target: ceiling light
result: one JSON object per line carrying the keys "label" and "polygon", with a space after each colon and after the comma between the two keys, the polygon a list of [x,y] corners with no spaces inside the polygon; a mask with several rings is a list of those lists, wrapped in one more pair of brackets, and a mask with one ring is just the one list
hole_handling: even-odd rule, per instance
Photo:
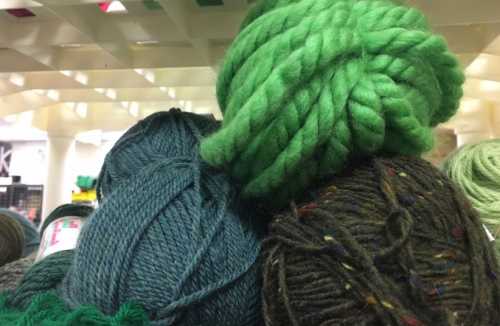
{"label": "ceiling light", "polygon": [[147,71],[145,75],[146,81],[147,79],[150,83],[154,83],[155,81],[155,76],[154,72],[150,71]]}
{"label": "ceiling light", "polygon": [[139,106],[138,102],[132,102],[129,109],[129,114],[134,117],[138,117],[139,115]]}
{"label": "ceiling light", "polygon": [[60,95],[60,94],[57,90],[53,89],[49,89],[51,90],[48,90],[46,96],[50,99],[54,101],[59,101]]}
{"label": "ceiling light", "polygon": [[71,77],[72,73],[72,71],[68,70],[61,70],[60,73],[68,77]]}
{"label": "ceiling light", "polygon": [[155,40],[146,40],[142,41],[137,41],[136,44],[139,45],[152,45],[159,44],[159,41]]}
{"label": "ceiling light", "polygon": [[25,85],[25,78],[23,75],[16,73],[12,73],[14,74],[11,74],[8,81],[17,86],[22,87]]}
{"label": "ceiling light", "polygon": [[168,91],[168,95],[173,99],[177,98],[176,97],[176,93],[175,89],[171,88]]}
{"label": "ceiling light", "polygon": [[186,104],[186,111],[191,112],[192,112],[192,110],[193,106],[191,101],[187,101]]}
{"label": "ceiling light", "polygon": [[160,91],[165,92],[169,91],[168,90],[168,88],[163,86],[161,86],[160,89]]}
{"label": "ceiling light", "polygon": [[180,106],[183,107],[184,107],[185,103],[184,99],[183,101],[182,99],[179,103]]}
{"label": "ceiling light", "polygon": [[488,58],[483,56],[480,56],[472,62],[466,69],[466,73],[469,75],[477,75],[482,73],[486,70],[488,63]]}
{"label": "ceiling light", "polygon": [[75,80],[80,83],[86,85],[88,84],[88,75],[82,72],[76,72]]}
{"label": "ceiling light", "polygon": [[117,94],[116,90],[112,89],[108,89],[106,92],[106,96],[114,100],[117,98]]}
{"label": "ceiling light", "polygon": [[81,102],[76,105],[75,112],[81,119],[86,118],[88,114],[88,104],[83,102]]}
{"label": "ceiling light", "polygon": [[481,91],[486,92],[493,92],[500,91],[500,83],[498,82],[486,80],[481,80],[480,83],[479,87]]}
{"label": "ceiling light", "polygon": [[121,1],[109,1],[105,2],[100,2],[98,5],[101,11],[107,13],[127,13],[127,9]]}
{"label": "ceiling light", "polygon": [[65,105],[72,109],[75,109],[77,104],[76,102],[66,102]]}
{"label": "ceiling light", "polygon": [[123,101],[119,103],[123,106],[121,107],[128,108],[130,106],[130,102],[124,101]]}
{"label": "ceiling light", "polygon": [[106,90],[103,88],[94,88],[95,91],[101,94],[104,94]]}
{"label": "ceiling light", "polygon": [[145,71],[144,69],[134,69],[135,72],[141,75],[144,75]]}

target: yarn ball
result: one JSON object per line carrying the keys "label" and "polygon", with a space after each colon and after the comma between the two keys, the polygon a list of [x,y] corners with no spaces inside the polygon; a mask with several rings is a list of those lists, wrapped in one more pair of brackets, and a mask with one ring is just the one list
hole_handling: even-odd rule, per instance
{"label": "yarn ball", "polygon": [[270,227],[270,234],[263,244],[263,280],[264,314],[267,325],[399,325],[403,326],[444,325],[464,325],[473,326],[496,325],[500,319],[500,295],[499,270],[492,245],[488,240],[477,215],[463,195],[446,177],[429,163],[419,159],[402,157],[391,159],[376,158],[362,162],[327,183],[297,207],[275,216]]}
{"label": "yarn ball", "polygon": [[27,271],[33,264],[35,259],[34,254],[26,257],[9,263],[1,267],[0,268],[0,293],[11,290],[15,289],[19,282]]}
{"label": "yarn ball", "polygon": [[20,214],[10,210],[4,208],[0,208],[0,215],[3,215],[15,220],[21,225],[23,231],[24,237],[24,246],[23,250],[22,257],[26,257],[37,251],[40,243],[40,236],[38,231],[31,221],[26,217]]}
{"label": "yarn ball", "polygon": [[24,233],[21,224],[15,219],[13,219],[9,216],[4,214],[0,214],[0,267],[8,263],[16,260],[22,257],[25,241],[24,237]]}
{"label": "yarn ball", "polygon": [[101,204],[83,228],[72,264],[58,291],[70,308],[91,304],[107,315],[115,315],[126,302],[136,302],[144,308],[153,325],[256,325],[262,320],[260,295],[261,281],[257,260],[260,250],[261,227],[251,209],[239,204],[231,185],[224,174],[214,171],[200,160],[197,153],[199,139],[217,126],[216,121],[188,113],[173,110],[152,115],[139,123],[122,137],[108,155],[100,175]]}
{"label": "yarn ball", "polygon": [[[18,309],[26,309],[32,299],[36,296],[46,291],[53,291],[59,285],[66,274],[73,259],[73,250],[63,250],[47,256],[35,264],[24,273],[26,273],[7,300],[8,306]],[[62,217],[71,216],[75,217],[86,218],[90,216],[94,210],[93,208],[85,205],[77,204],[65,204],[56,208],[46,217],[42,226],[42,236],[50,222]]]}
{"label": "yarn ball", "polygon": [[[100,201],[114,189],[119,189],[121,183],[125,182],[146,166],[169,158],[182,157],[188,159],[195,160],[199,155],[194,149],[198,148],[199,138],[213,132],[219,127],[219,123],[209,117],[193,114],[185,115],[178,109],[172,109],[170,113],[160,112],[153,114],[130,128],[115,144],[106,156],[97,181],[97,196]],[[162,130],[165,126],[164,120],[168,120],[168,130]],[[161,134],[169,138],[161,138]],[[154,134],[159,137],[149,137]]]}
{"label": "yarn ball", "polygon": [[433,144],[432,127],[449,119],[457,110],[462,93],[463,73],[455,56],[449,52],[444,38],[433,34],[423,14],[416,9],[398,5],[388,1],[358,0],[260,0],[250,14],[226,55],[217,82],[217,98],[224,117],[222,129],[201,143],[201,155],[211,165],[225,169],[243,186],[243,195],[252,198],[272,199],[273,204],[283,203],[303,192],[315,179],[339,172],[350,159],[378,153],[416,155],[431,149]]}
{"label": "yarn ball", "polygon": [[[500,236],[500,139],[485,141],[475,144],[466,145],[451,154],[444,162],[443,168],[447,175],[460,187],[471,202],[474,208],[479,211],[482,220],[495,237]],[[495,242],[497,253],[500,254],[500,242]]]}
{"label": "yarn ball", "polygon": [[41,228],[41,232],[42,236],[46,229],[51,223],[60,218],[67,217],[75,217],[86,218],[90,216],[94,212],[94,208],[90,206],[81,204],[64,204],[59,206],[50,213],[43,221]]}

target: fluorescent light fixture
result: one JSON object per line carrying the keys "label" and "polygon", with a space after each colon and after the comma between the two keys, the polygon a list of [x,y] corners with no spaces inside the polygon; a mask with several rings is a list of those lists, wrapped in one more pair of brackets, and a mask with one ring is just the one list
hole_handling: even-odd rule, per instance
{"label": "fluorescent light fixture", "polygon": [[59,101],[60,97],[60,92],[54,89],[50,89],[49,91],[48,89],[46,96],[50,99],[54,101]]}
{"label": "fluorescent light fixture", "polygon": [[132,102],[129,109],[129,114],[134,117],[138,117],[139,115],[139,106],[138,102]]}
{"label": "fluorescent light fixture", "polygon": [[120,104],[121,104],[123,108],[128,108],[130,106],[130,102],[124,101],[120,102]]}
{"label": "fluorescent light fixture", "polygon": [[87,117],[88,113],[88,104],[84,102],[81,102],[76,105],[75,112],[79,117],[83,119]]}
{"label": "fluorescent light fixture", "polygon": [[78,82],[82,84],[87,85],[88,83],[88,75],[82,72],[76,72],[75,79]]}
{"label": "fluorescent light fixture", "polygon": [[168,90],[168,88],[163,86],[158,88],[160,88],[160,91],[165,92],[169,91]]}
{"label": "fluorescent light fixture", "polygon": [[108,89],[106,92],[106,96],[114,100],[117,98],[117,94],[116,90],[112,89]]}
{"label": "fluorescent light fixture", "polygon": [[104,94],[106,90],[103,88],[94,88],[95,91],[101,94]]}
{"label": "fluorescent light fixture", "polygon": [[500,82],[485,80],[481,80],[480,83],[479,87],[481,91],[486,92],[500,92]]}
{"label": "fluorescent light fixture", "polygon": [[9,82],[17,86],[22,87],[25,85],[25,77],[22,75],[18,73],[12,73],[9,78]]}
{"label": "fluorescent light fixture", "polygon": [[176,97],[176,93],[175,89],[171,88],[169,88],[168,93],[169,96],[173,99],[177,98]]}
{"label": "fluorescent light fixture", "polygon": [[68,70],[61,70],[60,73],[68,77],[71,77],[72,73],[72,71]]}
{"label": "fluorescent light fixture", "polygon": [[136,44],[139,45],[152,45],[159,44],[159,41],[153,40],[146,40],[142,41],[137,41]]}

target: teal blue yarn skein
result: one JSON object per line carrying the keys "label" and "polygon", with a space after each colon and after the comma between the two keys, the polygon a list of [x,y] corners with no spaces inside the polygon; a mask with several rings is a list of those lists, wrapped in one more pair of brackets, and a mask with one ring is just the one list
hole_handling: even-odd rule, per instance
{"label": "teal blue yarn skein", "polygon": [[217,127],[217,121],[192,114],[172,110],[150,116],[129,130],[115,145],[106,158],[99,178],[98,189],[101,204],[83,229],[73,262],[58,291],[66,303],[73,308],[91,304],[107,315],[114,315],[125,302],[135,302],[143,306],[153,325],[259,325],[261,321],[260,275],[257,260],[259,254],[262,227],[250,209],[240,204],[227,176],[212,169],[198,158],[198,141]]}

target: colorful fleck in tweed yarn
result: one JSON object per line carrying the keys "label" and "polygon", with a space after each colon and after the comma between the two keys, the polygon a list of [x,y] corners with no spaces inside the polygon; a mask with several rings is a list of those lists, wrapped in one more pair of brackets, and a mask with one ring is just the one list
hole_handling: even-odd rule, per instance
{"label": "colorful fleck in tweed yarn", "polygon": [[394,4],[389,1],[361,0],[260,0],[249,15],[240,32],[227,53],[220,71],[217,87],[218,101],[224,115],[223,128],[201,144],[201,156],[213,166],[226,169],[243,187],[243,194],[248,197],[258,197],[274,204],[284,203],[308,187],[314,179],[339,172],[351,158],[384,152],[417,155],[433,147],[432,127],[448,119],[456,112],[462,93],[463,74],[455,57],[448,50],[444,39],[432,33],[423,15],[418,10]]}
{"label": "colorful fleck in tweed yarn", "polygon": [[377,158],[360,164],[324,185],[305,202],[273,218],[268,239],[264,243],[264,312],[267,326],[342,325],[456,326],[460,325],[475,326],[497,325],[500,320],[500,285],[498,280],[499,270],[492,245],[488,240],[477,215],[460,191],[440,172],[423,160],[410,158],[381,159]]}

